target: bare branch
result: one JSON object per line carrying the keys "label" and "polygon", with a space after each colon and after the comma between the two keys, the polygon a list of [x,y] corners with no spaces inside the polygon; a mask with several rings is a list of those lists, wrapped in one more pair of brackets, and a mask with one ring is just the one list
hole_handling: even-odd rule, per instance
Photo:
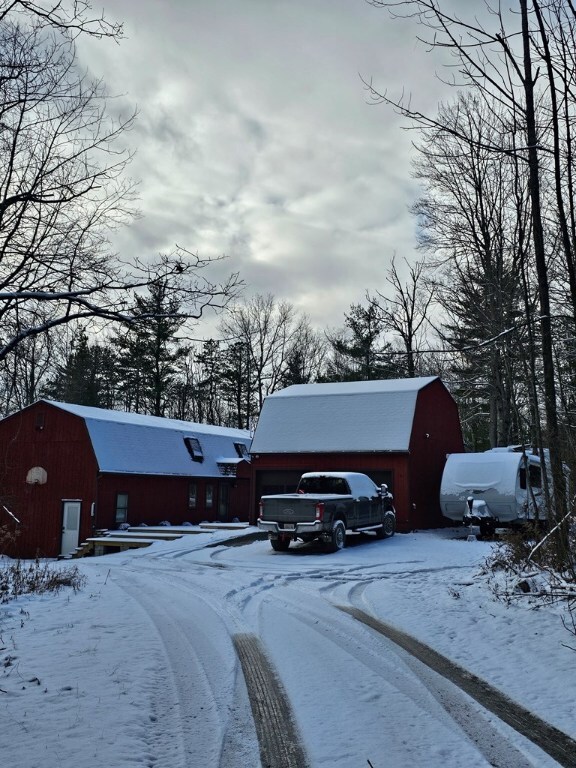
{"label": "bare branch", "polygon": [[50,3],[40,3],[33,0],[1,0],[0,5],[0,23],[12,17],[27,19],[41,26],[49,27],[75,36],[85,34],[97,38],[105,37],[119,40],[123,35],[123,24],[116,22],[111,22],[105,18],[103,12],[99,15],[93,14],[91,1],[87,0],[70,0],[66,3],[62,0],[54,0]]}

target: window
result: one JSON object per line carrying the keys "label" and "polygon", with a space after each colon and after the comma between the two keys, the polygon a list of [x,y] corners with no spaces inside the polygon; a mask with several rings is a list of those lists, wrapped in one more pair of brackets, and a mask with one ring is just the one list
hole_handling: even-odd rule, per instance
{"label": "window", "polygon": [[305,493],[334,494],[350,494],[350,489],[347,482],[342,478],[327,476],[314,476],[302,478],[299,484],[299,490]]}
{"label": "window", "polygon": [[198,439],[193,437],[185,437],[184,440],[187,449],[193,461],[197,462],[202,463],[204,459],[202,448]]}
{"label": "window", "polygon": [[116,505],[115,522],[118,524],[122,523],[127,522],[128,514],[128,494],[124,493],[118,493],[116,497]]}
{"label": "window", "polygon": [[207,511],[213,509],[214,501],[214,488],[212,484],[207,484],[205,490],[205,507]]}
{"label": "window", "polygon": [[248,458],[249,454],[247,446],[243,443],[238,442],[234,444],[236,452],[239,458],[246,459]]}
{"label": "window", "polygon": [[[530,487],[534,489],[540,489],[542,484],[541,475],[541,469],[539,465],[529,464],[529,479]],[[520,482],[520,489],[526,490],[527,486],[526,481],[526,471],[525,467],[521,467],[519,472]]]}
{"label": "window", "polygon": [[188,491],[188,509],[192,510],[196,509],[197,503],[197,487],[196,483],[190,483]]}

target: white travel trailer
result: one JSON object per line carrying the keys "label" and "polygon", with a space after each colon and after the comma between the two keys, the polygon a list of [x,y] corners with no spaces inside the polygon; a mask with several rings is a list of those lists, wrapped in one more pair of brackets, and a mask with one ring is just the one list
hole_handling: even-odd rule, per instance
{"label": "white travel trailer", "polygon": [[491,535],[497,526],[519,526],[530,520],[546,520],[546,512],[543,503],[540,457],[513,447],[491,450],[481,453],[449,454],[441,481],[440,502],[442,513],[446,518],[459,523],[479,525],[481,535]]}

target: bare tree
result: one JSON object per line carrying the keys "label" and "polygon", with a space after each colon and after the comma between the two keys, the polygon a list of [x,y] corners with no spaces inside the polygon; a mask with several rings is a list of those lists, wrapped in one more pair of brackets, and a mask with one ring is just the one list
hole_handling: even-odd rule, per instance
{"label": "bare tree", "polygon": [[328,350],[326,337],[313,329],[305,315],[300,320],[297,326],[296,332],[287,355],[281,379],[281,386],[310,383],[317,380],[322,374]]}
{"label": "bare tree", "polygon": [[[429,131],[418,144],[419,154],[414,163],[417,177],[422,183],[423,193],[412,209],[420,221],[420,245],[429,257],[428,282],[433,291],[436,307],[442,309],[436,324],[444,346],[454,349],[454,370],[458,372],[458,391],[461,396],[470,388],[474,393],[464,396],[475,408],[480,401],[485,400],[485,409],[478,415],[489,422],[490,446],[504,445],[527,439],[519,418],[518,391],[527,389],[516,385],[523,357],[531,352],[525,345],[526,325],[534,315],[534,300],[524,301],[522,275],[528,258],[526,233],[529,227],[527,179],[513,157],[501,158],[481,145],[497,142],[501,126],[498,104],[491,111],[472,94],[461,94],[453,104],[441,108],[442,121],[456,128],[455,132]],[[465,142],[457,137],[457,133],[467,133],[469,139]],[[479,417],[468,422],[479,424]],[[527,384],[531,379],[520,376]]]}
{"label": "bare tree", "polygon": [[[553,29],[576,17],[576,10],[571,0],[518,0],[515,14],[485,1],[484,24],[475,15],[465,20],[447,10],[440,0],[369,0],[373,5],[388,8],[393,14],[414,17],[430,34],[429,45],[446,49],[455,59],[453,84],[469,88],[490,107],[496,102],[501,108],[502,129],[497,142],[482,139],[479,145],[503,158],[511,155],[526,165],[530,208],[531,250],[537,277],[539,308],[539,354],[542,364],[543,396],[546,421],[546,439],[550,447],[550,461],[554,486],[554,503],[559,517],[564,515],[565,495],[557,401],[557,390],[553,349],[550,260],[547,236],[547,224],[543,209],[544,181],[548,156],[554,155],[554,131],[549,129],[554,117],[549,108],[551,101],[550,80],[540,77],[540,65],[546,66],[546,35],[551,36],[539,17],[543,7],[560,11],[553,22]],[[365,83],[374,100],[391,104],[423,131],[438,130],[449,132],[465,142],[471,139],[456,126],[446,126],[440,116],[427,116],[412,108],[408,101],[395,99]],[[545,486],[548,504],[552,500]],[[553,39],[563,40],[562,36],[554,35]]]}
{"label": "bare tree", "polygon": [[386,293],[376,292],[375,296],[368,295],[368,300],[374,304],[386,328],[393,332],[400,341],[405,355],[405,373],[411,379],[419,373],[419,348],[425,326],[428,321],[428,314],[432,299],[432,289],[424,283],[425,264],[421,261],[410,265],[406,259],[407,279],[403,280],[399,272],[394,255],[387,276],[387,282],[391,290]]}
{"label": "bare tree", "polygon": [[248,374],[254,382],[257,408],[260,411],[265,396],[277,390],[283,383],[287,362],[291,354],[303,337],[304,327],[308,324],[306,318],[299,317],[294,307],[287,302],[276,302],[272,294],[255,296],[244,304],[235,306],[223,320],[220,329],[221,335],[230,342],[242,342],[249,359]]}
{"label": "bare tree", "polygon": [[6,5],[0,18],[0,324],[0,361],[25,341],[63,324],[98,317],[106,321],[141,321],[152,316],[149,312],[134,310],[133,292],[164,284],[178,297],[179,318],[200,318],[207,307],[222,308],[236,295],[240,282],[236,274],[216,284],[203,275],[212,260],[201,258],[181,248],[150,261],[144,256],[120,259],[110,250],[109,235],[113,228],[127,222],[133,214],[135,187],[124,175],[131,154],[121,147],[118,140],[133,125],[134,115],[114,120],[107,115],[105,90],[100,82],[93,81],[77,70],[71,28],[78,32],[85,28],[98,35],[112,33],[111,27],[94,25],[85,14],[90,5],[76,2],[73,16],[67,15],[68,4],[52,3],[44,16],[40,4],[10,3],[12,11],[34,12],[26,24],[16,21]]}
{"label": "bare tree", "polygon": [[55,338],[48,333],[27,339],[15,349],[13,354],[6,357],[0,362],[0,402],[2,402],[2,417],[33,403],[40,397],[48,378],[53,372],[54,366],[60,355],[61,340]]}

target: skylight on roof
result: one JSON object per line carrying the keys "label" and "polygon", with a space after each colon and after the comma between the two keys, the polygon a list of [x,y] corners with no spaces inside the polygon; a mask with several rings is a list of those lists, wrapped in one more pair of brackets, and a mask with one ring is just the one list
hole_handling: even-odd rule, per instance
{"label": "skylight on roof", "polygon": [[249,454],[246,444],[239,442],[235,442],[234,445],[238,457],[243,459],[247,459]]}
{"label": "skylight on roof", "polygon": [[200,442],[198,438],[192,437],[185,437],[184,442],[189,453],[193,461],[201,463],[204,461],[204,457],[202,449]]}

